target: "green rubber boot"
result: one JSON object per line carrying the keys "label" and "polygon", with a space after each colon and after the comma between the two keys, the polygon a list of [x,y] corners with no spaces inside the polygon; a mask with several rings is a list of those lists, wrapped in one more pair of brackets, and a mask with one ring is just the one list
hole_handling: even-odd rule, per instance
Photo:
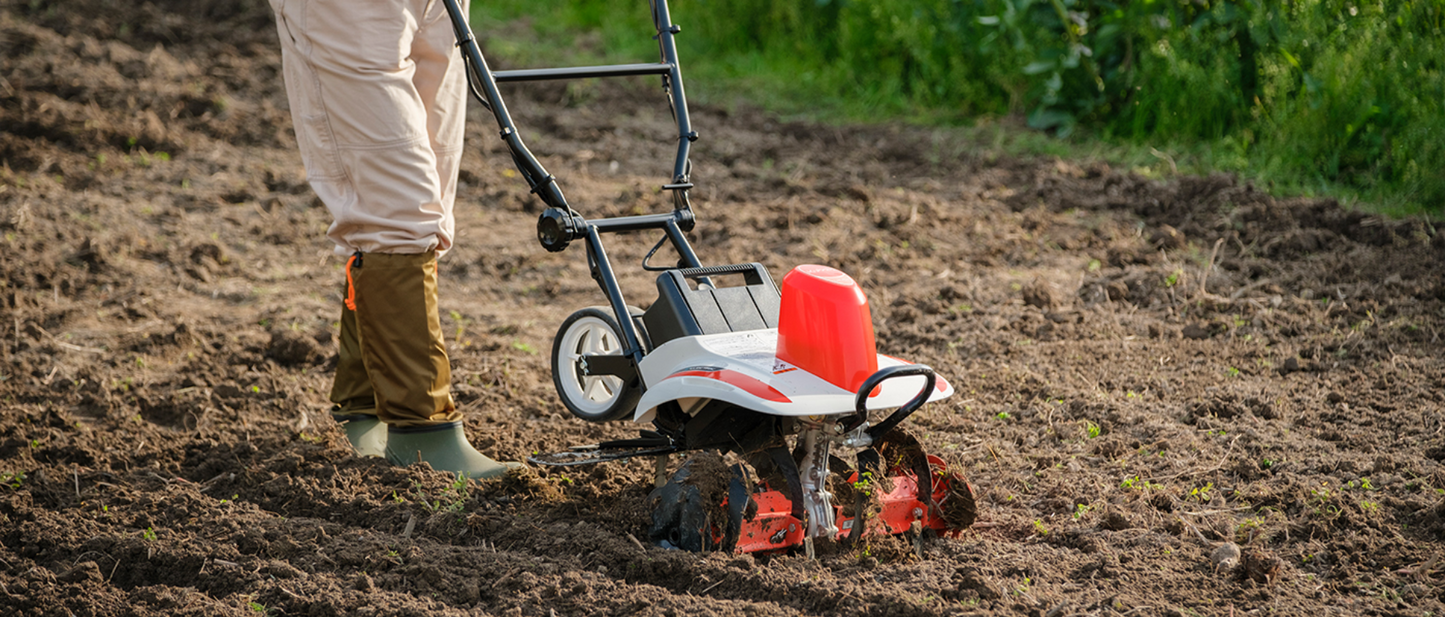
{"label": "green rubber boot", "polygon": [[387,427],[373,414],[344,414],[333,411],[332,418],[341,424],[357,456],[366,457],[386,457]]}
{"label": "green rubber boot", "polygon": [[462,423],[458,421],[434,425],[405,427],[389,426],[385,448],[388,461],[395,465],[402,466],[421,461],[426,462],[437,470],[464,474],[473,479],[493,478],[503,475],[509,470],[523,467],[522,463],[508,462],[498,462],[482,454],[473,447],[466,438]]}

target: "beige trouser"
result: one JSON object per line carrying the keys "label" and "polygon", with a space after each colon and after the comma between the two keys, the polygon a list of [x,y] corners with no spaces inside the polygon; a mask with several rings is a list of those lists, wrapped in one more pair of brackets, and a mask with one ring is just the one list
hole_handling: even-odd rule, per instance
{"label": "beige trouser", "polygon": [[[327,233],[342,256],[353,252],[418,254],[434,250],[441,254],[451,247],[454,235],[453,205],[463,138],[467,87],[462,60],[455,46],[455,34],[441,0],[270,0],[276,15],[282,50],[284,78],[297,139],[309,183],[335,219]],[[469,0],[459,0],[464,11]]]}

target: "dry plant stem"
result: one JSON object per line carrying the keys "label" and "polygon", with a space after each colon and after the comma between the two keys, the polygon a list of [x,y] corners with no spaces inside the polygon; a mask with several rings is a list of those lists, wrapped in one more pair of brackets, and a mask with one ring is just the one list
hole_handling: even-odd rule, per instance
{"label": "dry plant stem", "polygon": [[1230,443],[1225,453],[1214,466],[1206,469],[1199,470],[1187,471],[1157,479],[1156,481],[1161,482],[1176,479],[1180,477],[1197,475],[1211,472],[1219,470],[1232,452],[1232,449],[1239,438],[1237,435]]}
{"label": "dry plant stem", "polygon": [[1179,512],[1179,514],[1189,516],[1207,516],[1217,514],[1221,514],[1242,511],[1247,511],[1252,509],[1252,507],[1246,506],[1232,508],[1201,511],[1189,511]]}
{"label": "dry plant stem", "polygon": [[1204,537],[1201,531],[1192,523],[1182,518],[1178,518],[1176,519],[1192,531],[1195,535],[1206,547],[1211,546],[1212,543]]}
{"label": "dry plant stem", "polygon": [[645,546],[636,538],[630,533],[625,534],[629,540],[640,550],[645,550]]}
{"label": "dry plant stem", "polygon": [[704,595],[715,588],[727,581],[730,577],[724,577],[724,578],[704,589],[699,593]]}
{"label": "dry plant stem", "polygon": [[521,571],[521,568],[515,568],[507,574],[493,582],[490,587],[495,588],[501,583],[509,579],[516,574]]}
{"label": "dry plant stem", "polygon": [[1213,247],[1208,261],[1201,276],[1199,291],[1200,297],[1221,301],[1225,299],[1214,296],[1207,291],[1206,287],[1208,275],[1213,268],[1220,248],[1224,242],[1226,238],[1219,238],[1215,243]]}

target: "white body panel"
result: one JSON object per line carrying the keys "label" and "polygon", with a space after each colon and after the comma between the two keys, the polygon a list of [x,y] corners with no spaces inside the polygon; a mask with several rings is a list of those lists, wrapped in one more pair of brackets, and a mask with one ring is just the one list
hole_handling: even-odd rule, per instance
{"label": "white body panel", "polygon": [[[639,367],[646,391],[639,401],[634,418],[638,422],[650,422],[658,405],[675,400],[690,414],[697,403],[710,399],[723,401],[763,413],[785,416],[807,416],[852,413],[857,393],[848,391],[776,358],[777,336],[776,328],[733,333],[681,337],[663,344],[643,358]],[[925,382],[923,375],[889,379],[882,384],[880,393],[868,399],[868,410],[880,410],[900,407],[917,395]],[[953,387],[940,376],[928,401],[940,400],[953,394]],[[909,363],[879,354],[878,369]]]}

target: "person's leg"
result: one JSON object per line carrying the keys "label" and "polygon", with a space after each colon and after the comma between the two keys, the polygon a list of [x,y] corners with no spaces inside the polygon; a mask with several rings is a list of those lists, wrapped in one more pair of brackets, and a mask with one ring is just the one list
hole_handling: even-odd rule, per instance
{"label": "person's leg", "polygon": [[375,393],[378,416],[389,425],[404,427],[454,422],[461,419],[449,393],[450,370],[436,305],[436,257],[434,252],[417,254],[364,253],[356,256],[350,266],[361,345],[361,357]]}
{"label": "person's leg", "polygon": [[343,305],[340,321],[340,331],[337,368],[329,398],[333,404],[331,412],[334,420],[341,423],[357,455],[385,457],[386,427],[378,419],[376,398],[362,359],[358,325],[355,313],[349,306]]}
{"label": "person's leg", "polygon": [[394,464],[402,465],[424,461],[437,469],[464,473],[474,478],[498,476],[509,468],[481,454],[466,440],[461,420],[449,392],[450,371],[437,310],[436,277],[437,260],[434,252],[418,254],[359,253],[350,266],[360,335],[362,357],[375,392],[378,416],[388,427],[386,457]]}
{"label": "person's leg", "polygon": [[359,355],[375,397],[377,416],[391,428],[386,447],[389,460],[403,464],[423,459],[436,468],[482,476],[498,474],[506,468],[477,452],[465,439],[449,390],[450,373],[436,308],[436,255],[451,246],[453,229],[451,210],[462,131],[465,87],[457,88],[457,53],[419,53],[420,64],[412,57],[419,33],[435,37],[434,22],[422,13],[434,0],[353,3],[336,0],[272,0],[278,10],[286,84],[309,182],[336,219],[327,234],[341,251],[356,256],[348,265],[349,297],[354,303]]}
{"label": "person's leg", "polygon": [[[463,146],[468,93],[464,62],[456,45],[455,33],[443,2],[433,0],[420,21],[420,27],[412,41],[410,57],[414,64],[413,82],[427,116],[427,133],[436,162],[439,201],[446,215],[443,225],[446,238],[454,238],[452,213]],[[469,0],[460,0],[459,5],[464,14],[468,9]],[[445,253],[444,247],[438,256]]]}
{"label": "person's leg", "polygon": [[[440,177],[426,102],[414,82],[419,67],[410,55],[424,17],[427,0],[404,0],[356,2],[341,0],[276,0],[281,3],[283,63],[293,119],[309,182],[335,219],[327,234],[342,255],[361,252],[419,254],[452,246],[451,204],[444,194],[456,181]],[[456,128],[454,150],[459,151],[461,131]]]}

